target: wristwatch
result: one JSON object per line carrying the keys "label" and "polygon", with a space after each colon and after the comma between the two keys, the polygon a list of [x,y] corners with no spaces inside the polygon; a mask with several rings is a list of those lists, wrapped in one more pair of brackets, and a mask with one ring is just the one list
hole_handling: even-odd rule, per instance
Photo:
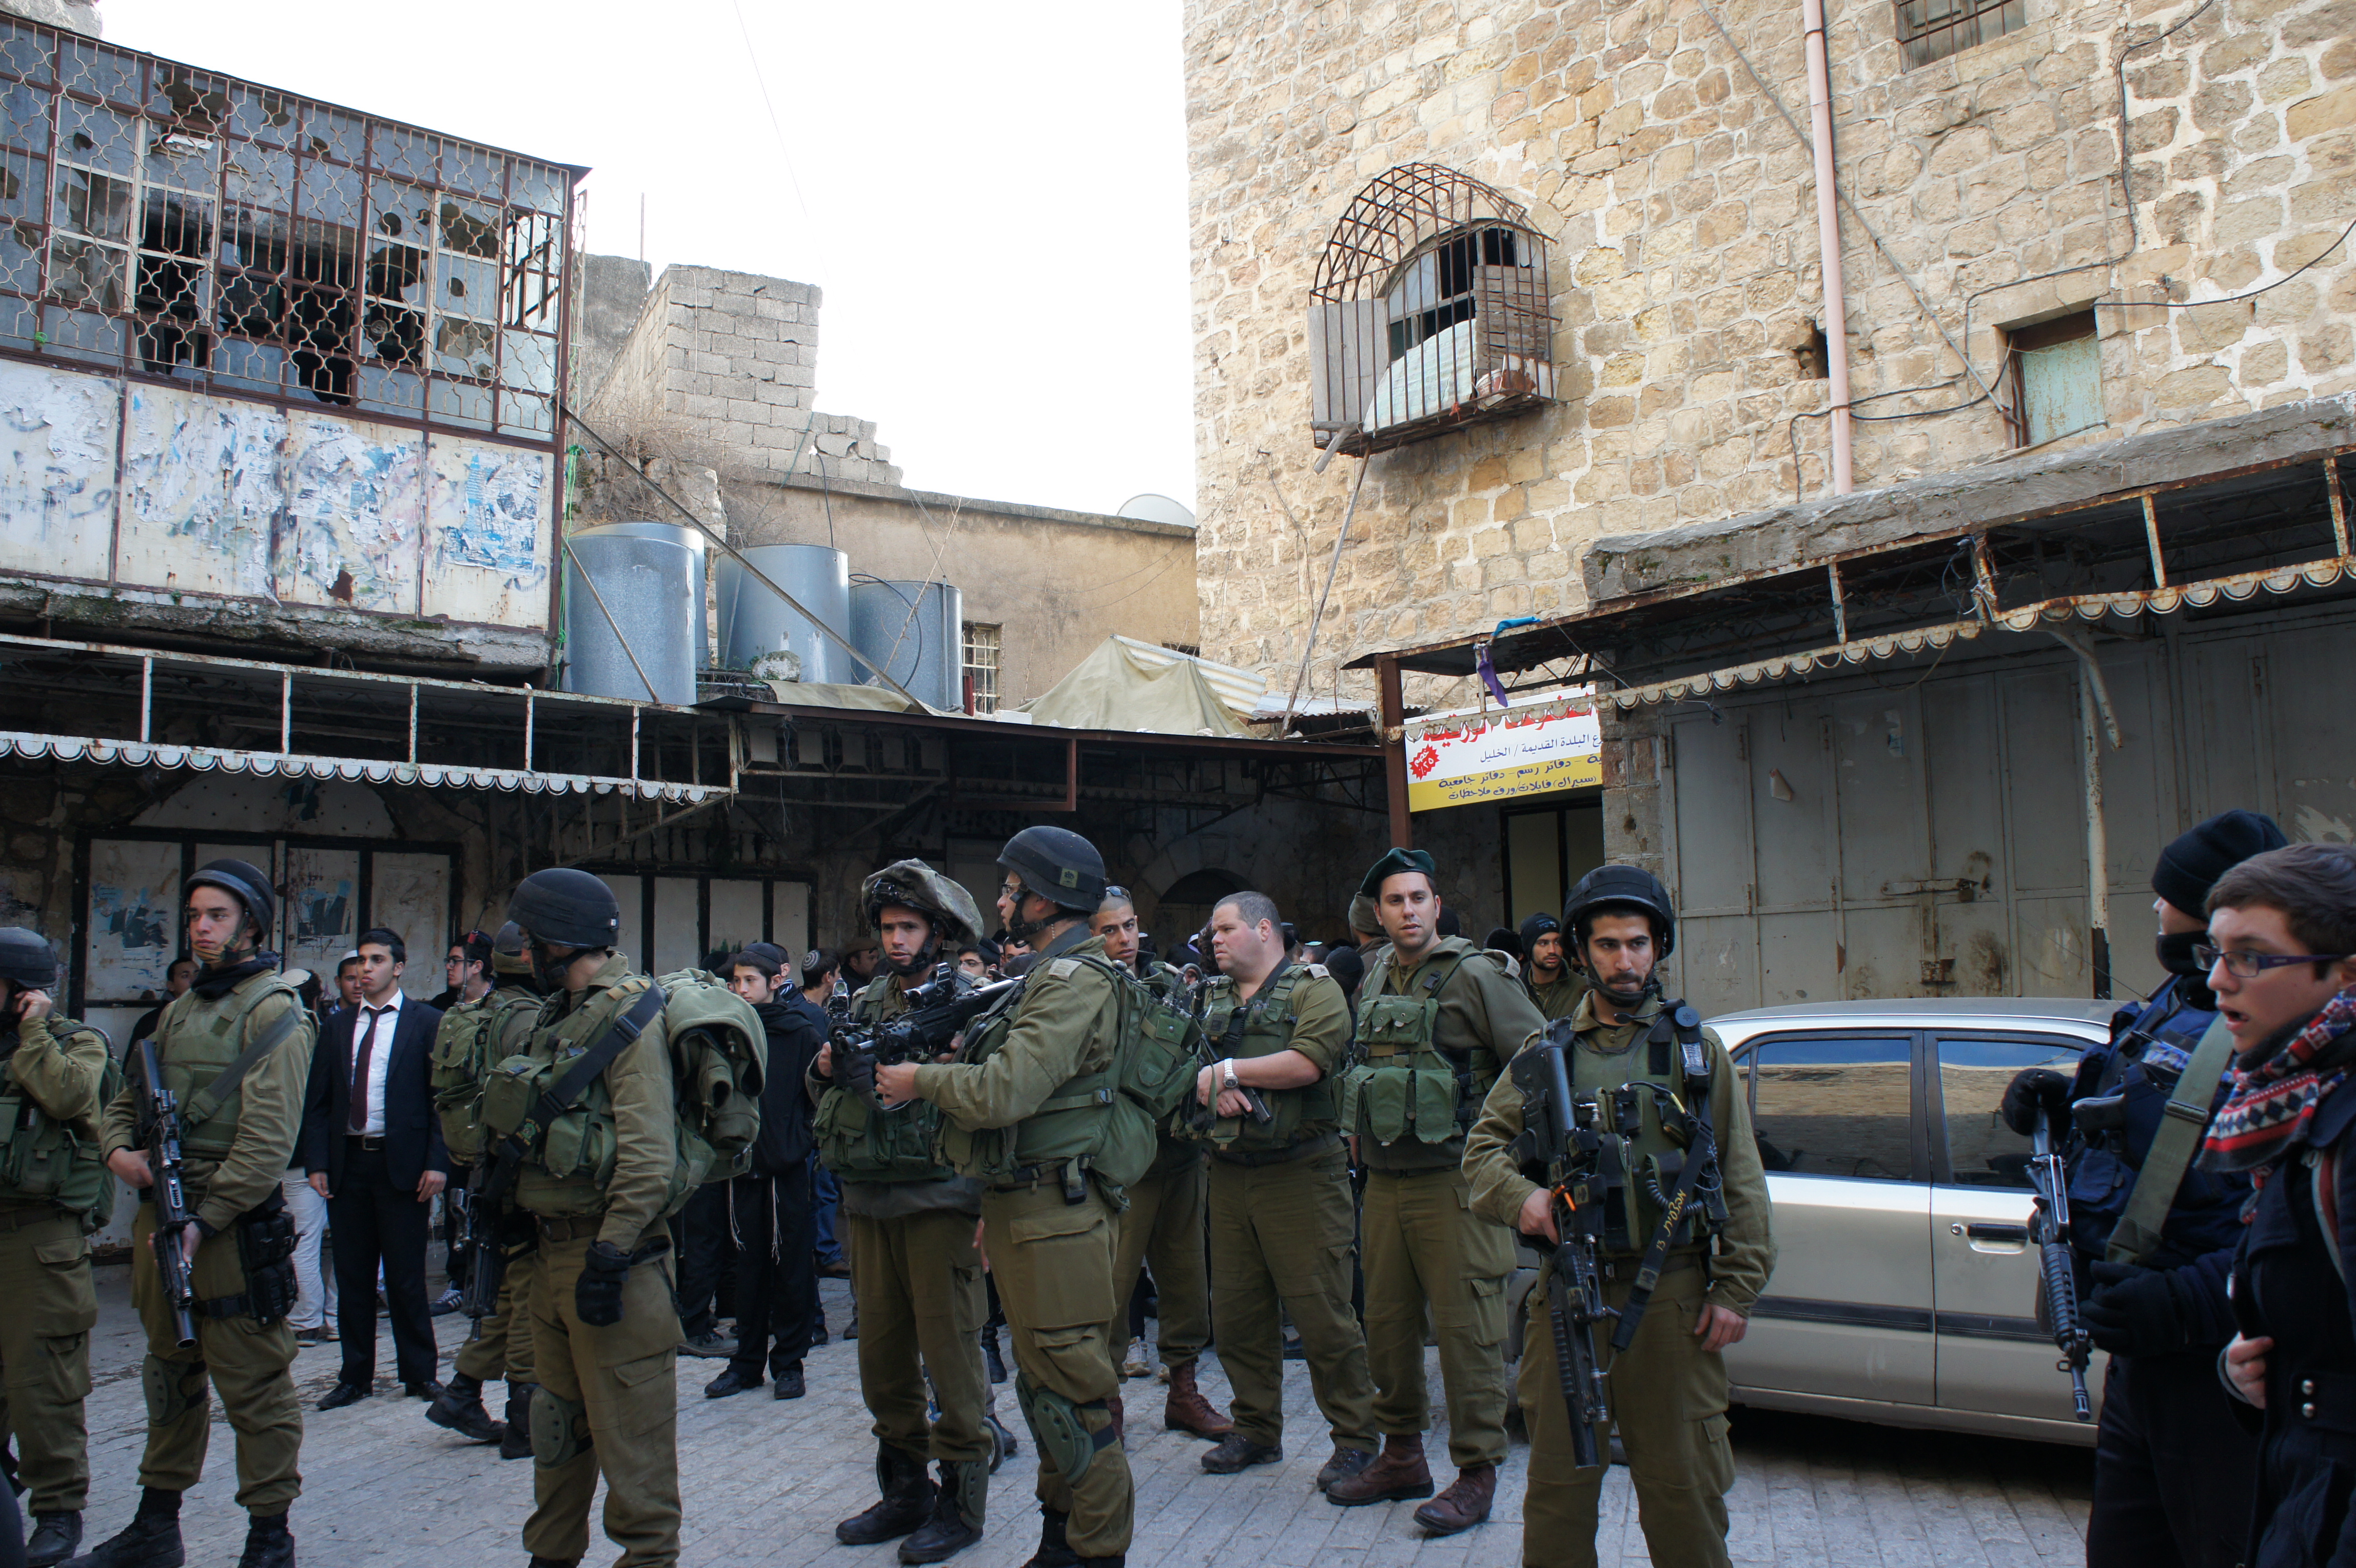
{"label": "wristwatch", "polygon": [[1223,1067],[1223,1080],[1225,1089],[1231,1090],[1240,1090],[1241,1085],[1237,1074],[1234,1058],[1230,1058],[1226,1060]]}

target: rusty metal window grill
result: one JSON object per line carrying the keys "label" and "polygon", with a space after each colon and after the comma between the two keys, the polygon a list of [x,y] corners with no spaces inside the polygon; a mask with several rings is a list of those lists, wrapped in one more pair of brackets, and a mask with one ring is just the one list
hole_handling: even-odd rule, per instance
{"label": "rusty metal window grill", "polygon": [[1903,69],[1910,70],[1933,62],[2022,27],[2027,23],[2025,0],[1895,0],[1898,38],[1901,45]]}
{"label": "rusty metal window grill", "polygon": [[1485,184],[1442,166],[1419,164],[1388,169],[1362,190],[1337,221],[1318,264],[1310,310],[1312,434],[1317,445],[1357,456],[1381,451],[1471,424],[1514,415],[1552,401],[1556,383],[1547,242],[1529,224],[1527,210]]}
{"label": "rusty metal window grill", "polygon": [[390,418],[553,444],[573,184],[578,171],[465,143],[18,20],[0,18],[0,348],[279,402],[328,404]]}
{"label": "rusty metal window grill", "polygon": [[963,674],[967,697],[967,711],[980,715],[998,712],[1002,630],[999,625],[967,622],[963,624],[962,652]]}

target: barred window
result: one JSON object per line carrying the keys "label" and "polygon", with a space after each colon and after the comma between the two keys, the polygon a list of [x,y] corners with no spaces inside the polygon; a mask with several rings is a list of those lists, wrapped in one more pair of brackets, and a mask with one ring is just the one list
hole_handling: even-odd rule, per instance
{"label": "barred window", "polygon": [[967,712],[977,714],[993,714],[998,711],[1001,628],[996,625],[965,622],[963,628],[963,671]]}
{"label": "barred window", "polygon": [[2025,0],[1896,0],[1898,37],[1903,50],[1903,67],[1909,70],[1928,64],[2026,26]]}
{"label": "barred window", "polygon": [[345,406],[397,418],[552,442],[572,172],[13,19],[0,21],[0,347],[271,399]]}

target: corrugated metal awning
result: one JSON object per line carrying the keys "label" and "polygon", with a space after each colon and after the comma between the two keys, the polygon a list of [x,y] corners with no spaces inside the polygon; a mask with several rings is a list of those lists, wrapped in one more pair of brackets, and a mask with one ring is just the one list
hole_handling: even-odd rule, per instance
{"label": "corrugated metal awning", "polygon": [[0,756],[74,762],[314,779],[545,794],[619,795],[629,799],[698,806],[734,793],[726,785],[695,785],[658,780],[265,752],[19,732],[0,732]]}

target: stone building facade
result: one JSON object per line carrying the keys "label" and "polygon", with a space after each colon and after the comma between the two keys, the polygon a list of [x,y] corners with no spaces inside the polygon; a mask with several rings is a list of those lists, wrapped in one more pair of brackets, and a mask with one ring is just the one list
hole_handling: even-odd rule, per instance
{"label": "stone building facade", "polygon": [[[1313,473],[1308,310],[1312,274],[1337,214],[1381,171],[1418,161],[1460,169],[1522,204],[1550,242],[1558,402],[1542,410],[1374,456],[1319,636],[1312,689],[1370,699],[1372,676],[1338,670],[1353,657],[1585,607],[1580,562],[1595,539],[1723,519],[1827,493],[1823,305],[1800,5],[1751,1],[1335,3],[1332,0],[1192,0],[1185,10],[1205,653],[1289,678],[1311,620],[1357,458]],[[2072,447],[2350,389],[2356,246],[2337,242],[2356,213],[2356,20],[2345,0],[2026,0],[2018,27],[1907,70],[1900,9],[1879,0],[1834,0],[1827,29],[1851,376],[1858,489],[1968,467],[2018,448],[1999,406],[2008,341],[2024,328],[2092,306],[2099,328],[2100,418],[2052,445]],[[1408,702],[1472,702],[1474,687],[1409,679]]]}

